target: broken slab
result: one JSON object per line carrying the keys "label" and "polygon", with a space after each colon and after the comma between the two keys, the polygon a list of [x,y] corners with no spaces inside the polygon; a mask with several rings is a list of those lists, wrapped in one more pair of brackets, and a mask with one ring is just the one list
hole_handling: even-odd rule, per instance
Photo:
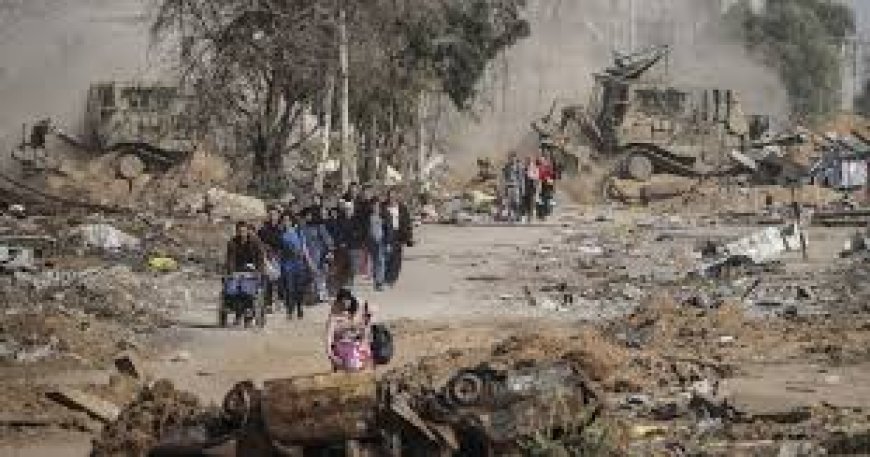
{"label": "broken slab", "polygon": [[776,259],[786,252],[799,251],[802,247],[803,234],[798,224],[792,224],[782,227],[769,227],[734,242],[725,245],[725,250],[730,257],[743,257],[748,258],[756,264],[763,264]]}
{"label": "broken slab", "polygon": [[73,388],[64,387],[48,393],[47,396],[51,399],[70,408],[86,412],[91,416],[104,422],[116,421],[121,411],[118,406],[112,403],[95,396]]}
{"label": "broken slab", "polygon": [[799,224],[794,223],[779,227],[768,227],[735,241],[722,246],[720,255],[704,261],[697,267],[693,273],[703,277],[707,277],[719,271],[727,265],[771,265],[785,254],[789,252],[799,252],[806,249],[806,237]]}
{"label": "broken slab", "polygon": [[0,426],[25,427],[36,427],[58,425],[61,421],[56,417],[43,414],[4,412],[0,414]]}

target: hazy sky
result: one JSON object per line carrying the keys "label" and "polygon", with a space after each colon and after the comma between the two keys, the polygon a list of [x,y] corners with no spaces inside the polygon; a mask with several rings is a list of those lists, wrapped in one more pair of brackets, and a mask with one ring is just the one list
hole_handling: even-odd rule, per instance
{"label": "hazy sky", "polygon": [[870,0],[851,0],[851,5],[855,9],[859,35],[860,34],[866,37],[870,32]]}
{"label": "hazy sky", "polygon": [[[52,117],[61,125],[75,130],[82,118],[88,84],[99,80],[149,78],[155,61],[148,59],[147,21],[143,13],[145,0],[0,0],[0,155],[4,155],[18,139],[21,125],[42,117]],[[583,99],[590,84],[590,73],[608,62],[612,46],[605,39],[619,20],[613,17],[614,6],[625,2],[617,0],[531,0],[530,5],[536,10],[532,37],[510,51],[506,62],[507,76],[490,82],[490,96],[503,99],[480,109],[481,125],[464,120],[456,135],[464,139],[454,146],[464,154],[483,154],[512,147],[528,129],[530,119],[547,109],[555,97]],[[682,79],[733,86],[748,93],[749,105],[775,108],[782,101],[781,86],[772,72],[746,58],[736,43],[717,43],[714,35],[697,49],[682,53],[676,64]],[[635,0],[644,7],[668,3],[685,4],[673,22],[688,32],[687,23],[699,28],[691,13],[703,0]],[[857,9],[859,23],[866,37],[870,39],[870,0],[849,0]]]}
{"label": "hazy sky", "polygon": [[0,104],[0,153],[6,154],[11,143],[18,142],[21,125],[42,117],[51,117],[66,128],[75,129],[82,118],[85,97],[89,84],[95,81],[117,79],[134,79],[146,73],[149,67],[146,57],[148,41],[147,25],[144,21],[142,0],[0,0]]}
{"label": "hazy sky", "polygon": [[[521,144],[520,150],[536,146],[530,141],[531,121],[547,112],[555,98],[568,103],[586,103],[592,84],[592,73],[612,64],[612,50],[630,51],[629,0],[530,0],[532,35],[508,51],[504,67],[508,72],[499,76],[489,93],[493,102],[491,108],[481,108],[481,123],[458,120],[449,153],[470,160],[478,156],[503,154]],[[787,105],[785,90],[776,71],[747,55],[744,44],[727,36],[721,28],[721,5],[714,0],[635,0],[637,19],[636,48],[656,44],[671,44],[673,53],[668,61],[671,75],[678,85],[687,87],[730,88],[740,93],[747,113],[768,114],[784,117]]]}

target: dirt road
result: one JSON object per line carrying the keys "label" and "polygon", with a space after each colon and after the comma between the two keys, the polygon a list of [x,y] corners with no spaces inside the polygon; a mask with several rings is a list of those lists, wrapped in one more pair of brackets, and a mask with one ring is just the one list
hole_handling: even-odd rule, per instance
{"label": "dirt road", "polygon": [[[482,273],[503,271],[512,268],[521,252],[558,231],[558,225],[549,226],[519,227],[481,227],[425,226],[418,231],[418,245],[407,250],[402,276],[395,288],[376,294],[368,281],[359,287],[359,295],[375,307],[377,318],[388,322],[395,328],[397,353],[394,364],[401,364],[425,355],[443,353],[450,348],[487,346],[514,330],[552,324],[548,318],[531,320],[528,307],[503,305],[487,282],[472,279]],[[196,393],[207,401],[220,402],[229,388],[239,381],[309,374],[328,370],[324,347],[325,305],[309,308],[303,321],[289,320],[282,314],[272,314],[265,330],[220,329],[216,327],[216,307],[219,288],[215,279],[194,279],[178,298],[178,325],[163,331],[148,350],[155,355],[145,363],[147,372],[155,378],[168,378],[181,388]],[[39,440],[0,444],[0,457],[59,456],[83,456],[89,453],[89,436],[62,432],[55,436],[41,435]]]}
{"label": "dirt road", "polygon": [[[407,251],[401,280],[395,288],[376,294],[368,282],[360,286],[360,296],[373,305],[377,318],[392,323],[397,331],[397,364],[425,355],[444,352],[451,347],[471,347],[490,343],[503,336],[503,325],[520,325],[527,311],[520,307],[502,307],[494,300],[486,282],[466,279],[474,275],[509,268],[523,247],[531,246],[555,231],[558,227],[481,227],[427,226],[420,230],[419,245]],[[232,385],[242,380],[292,376],[329,370],[324,347],[324,328],[327,310],[326,306],[309,307],[303,321],[289,320],[281,313],[272,314],[265,330],[218,329],[214,327],[216,320],[217,287],[212,282],[202,281],[190,289],[180,327],[167,333],[166,355],[150,363],[147,370],[157,377],[169,379],[209,400],[219,401]]]}
{"label": "dirt road", "polygon": [[[417,247],[407,250],[402,278],[395,288],[376,294],[369,283],[360,284],[359,295],[373,305],[377,319],[388,322],[395,332],[397,353],[392,366],[400,366],[424,356],[449,354],[450,349],[483,348],[525,331],[543,335],[577,332],[581,322],[595,322],[629,312],[668,281],[660,278],[680,263],[700,238],[720,236],[728,238],[755,231],[756,227],[713,227],[643,212],[589,209],[565,211],[562,221],[543,226],[487,227],[425,226],[419,230]],[[169,379],[182,389],[195,393],[208,402],[220,402],[229,388],[239,381],[295,376],[328,371],[324,343],[325,305],[308,308],[304,321],[289,320],[282,314],[272,314],[265,330],[217,329],[218,280],[194,275],[171,283],[177,294],[176,326],[161,331],[142,352],[150,353],[144,368],[152,377]],[[781,335],[763,327],[776,321],[747,323],[751,328],[722,328],[700,319],[698,310],[677,310],[665,316],[658,339],[637,342],[643,347],[632,354],[642,358],[645,351],[654,351],[694,338],[689,346],[724,338],[738,344],[709,346],[713,352],[733,349],[733,376],[725,384],[746,411],[762,411],[786,404],[807,407],[820,402],[847,407],[870,408],[863,393],[869,391],[866,359],[854,356],[849,366],[832,366],[825,357],[806,357],[805,352],[820,354],[815,348],[802,348],[820,337],[808,324],[780,356],[774,350],[766,360],[755,356],[757,351],[765,352],[758,338]],[[791,274],[805,278],[837,262],[836,256],[850,230],[810,230],[809,261],[794,252],[783,258]],[[0,456],[87,456],[89,436],[65,434],[14,444],[0,444]],[[551,287],[570,281],[577,301],[567,308],[551,300],[559,296]],[[683,327],[707,329],[706,336],[664,330]],[[864,339],[864,329],[856,327],[850,335],[858,345]],[[651,372],[648,377],[660,376],[659,383],[671,378]],[[839,351],[845,355],[851,354],[853,344]],[[839,388],[847,383],[852,386],[851,394]],[[524,296],[527,286],[534,301]]]}

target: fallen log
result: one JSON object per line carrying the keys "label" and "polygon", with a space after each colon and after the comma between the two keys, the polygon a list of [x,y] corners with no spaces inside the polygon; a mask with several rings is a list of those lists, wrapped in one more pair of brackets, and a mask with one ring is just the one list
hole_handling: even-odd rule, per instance
{"label": "fallen log", "polygon": [[374,433],[371,429],[378,406],[377,387],[374,375],[370,373],[349,374],[344,373],[306,377],[265,381],[262,392],[262,418],[269,437],[278,443],[321,443],[370,437]]}

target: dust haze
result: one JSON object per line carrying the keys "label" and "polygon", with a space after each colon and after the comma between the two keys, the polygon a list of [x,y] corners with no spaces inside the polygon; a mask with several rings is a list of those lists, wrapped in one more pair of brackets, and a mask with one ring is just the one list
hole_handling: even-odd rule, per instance
{"label": "dust haze", "polygon": [[508,51],[506,58],[494,66],[494,74],[501,73],[483,84],[483,99],[478,111],[479,123],[464,117],[453,117],[449,126],[453,134],[446,152],[452,158],[470,162],[480,156],[498,156],[513,148],[528,153],[536,146],[528,125],[533,119],[548,112],[554,100],[585,103],[592,85],[591,73],[611,64],[613,50],[629,51],[633,40],[635,50],[651,45],[667,44],[673,48],[667,64],[676,84],[700,87],[723,87],[735,89],[740,94],[746,113],[771,114],[782,120],[787,114],[787,95],[776,72],[748,55],[742,43],[728,35],[722,16],[724,2],[719,0],[635,0],[636,28],[630,27],[630,0],[531,0],[529,6],[529,18],[532,28],[531,36]]}
{"label": "dust haze", "polygon": [[5,159],[12,146],[20,140],[21,125],[43,117],[50,117],[64,128],[77,132],[82,121],[87,90],[91,82],[103,80],[132,80],[149,76],[151,63],[148,58],[148,23],[143,0],[0,0],[0,124],[0,152]]}
{"label": "dust haze", "polygon": [[[786,95],[776,74],[745,54],[742,44],[727,38],[721,23],[721,0],[635,0],[636,30],[631,29],[629,0],[530,0],[529,13],[533,33],[494,65],[492,75],[482,83],[482,98],[476,111],[476,121],[464,116],[450,116],[446,128],[451,133],[444,149],[452,158],[472,160],[481,155],[499,155],[512,148],[533,149],[534,140],[529,133],[529,121],[547,112],[554,100],[584,102],[592,85],[591,73],[609,64],[612,50],[627,50],[653,44],[671,44],[675,50],[669,62],[671,73],[680,84],[730,87],[739,91],[749,113],[767,112],[782,116],[786,111]],[[64,127],[76,132],[81,122],[88,85],[97,80],[154,78],[154,56],[148,53],[146,0],[0,0],[0,146],[4,157],[20,135],[21,124],[48,116]]]}

